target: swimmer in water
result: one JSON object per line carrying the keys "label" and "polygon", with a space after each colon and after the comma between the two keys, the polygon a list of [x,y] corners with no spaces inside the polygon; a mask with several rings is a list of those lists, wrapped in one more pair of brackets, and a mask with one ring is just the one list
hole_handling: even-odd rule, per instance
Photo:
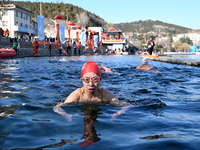
{"label": "swimmer in water", "polygon": [[[83,87],[77,89],[70,94],[64,102],[65,103],[61,103],[56,106],[54,106],[54,111],[66,118],[69,122],[71,121],[72,117],[72,115],[67,114],[60,106],[71,103],[113,103],[118,104],[120,103],[113,93],[103,88],[100,88],[100,83],[102,79],[101,76],[101,71],[97,63],[93,61],[88,61],[90,62],[87,62],[83,65],[81,73],[81,78],[83,85]],[[126,107],[122,107],[122,109],[112,115],[112,118],[115,118],[115,116],[120,115],[125,112],[128,108]]]}
{"label": "swimmer in water", "polygon": [[148,59],[144,57],[141,62],[141,65],[137,67],[136,68],[136,69],[149,70],[151,69],[151,66],[148,65]]}

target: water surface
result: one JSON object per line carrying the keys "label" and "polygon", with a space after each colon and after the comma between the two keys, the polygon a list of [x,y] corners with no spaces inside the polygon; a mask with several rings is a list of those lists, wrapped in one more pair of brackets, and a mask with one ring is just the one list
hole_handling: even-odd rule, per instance
{"label": "water surface", "polygon": [[[146,71],[142,71],[131,69],[141,64],[141,58],[134,56],[75,56],[73,57],[35,57],[12,59],[0,59],[0,148],[3,149],[98,149],[131,149],[147,150],[174,149],[189,149],[194,150],[199,149],[200,121],[199,112],[200,114],[200,92],[200,68],[189,66],[172,64],[154,61],[149,61],[149,64],[157,70],[157,73]],[[85,62],[91,60],[95,61],[100,65],[104,65],[112,69],[112,73],[103,73],[102,78],[101,87],[106,88],[117,96],[120,101],[126,102],[130,105],[130,109],[121,116],[111,120],[111,114],[122,108],[106,105],[101,105],[92,107],[84,105],[72,105],[63,107],[64,110],[73,115],[72,121],[69,122],[64,118],[53,111],[53,106],[65,100],[68,95],[77,88],[82,86],[80,78],[81,68]]]}

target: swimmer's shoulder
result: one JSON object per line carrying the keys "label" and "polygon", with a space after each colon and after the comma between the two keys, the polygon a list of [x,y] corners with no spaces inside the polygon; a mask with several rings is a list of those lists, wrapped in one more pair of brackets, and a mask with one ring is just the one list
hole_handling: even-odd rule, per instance
{"label": "swimmer's shoulder", "polygon": [[78,88],[70,94],[66,99],[64,103],[70,103],[75,102],[79,102],[80,98],[80,94],[81,96],[80,91],[81,88]]}
{"label": "swimmer's shoulder", "polygon": [[116,96],[111,92],[106,89],[102,88],[101,89],[103,93],[103,100],[107,102],[109,102],[117,100]]}

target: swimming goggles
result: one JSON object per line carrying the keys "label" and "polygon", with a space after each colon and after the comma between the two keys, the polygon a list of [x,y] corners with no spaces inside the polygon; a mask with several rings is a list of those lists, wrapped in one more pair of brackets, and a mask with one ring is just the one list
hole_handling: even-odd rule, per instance
{"label": "swimming goggles", "polygon": [[95,76],[91,78],[89,77],[82,77],[81,80],[87,83],[89,83],[91,80],[93,83],[97,83],[100,79],[100,77],[99,76]]}

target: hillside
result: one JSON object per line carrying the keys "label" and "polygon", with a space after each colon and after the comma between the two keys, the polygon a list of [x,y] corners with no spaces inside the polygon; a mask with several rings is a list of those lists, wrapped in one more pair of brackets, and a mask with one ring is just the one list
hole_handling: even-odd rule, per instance
{"label": "hillside", "polygon": [[[49,18],[53,19],[55,16],[59,14],[63,16],[63,20],[69,20],[73,22],[82,26],[102,26],[106,24],[106,23],[103,19],[98,16],[79,7],[71,5],[72,4],[58,3],[43,3],[42,1],[42,14],[45,18]],[[19,6],[27,9],[31,11],[35,14],[34,18],[36,18],[38,14],[39,16],[40,14],[40,2],[33,2],[25,1],[27,2],[19,1],[11,1],[9,2]]]}
{"label": "hillside", "polygon": [[[53,19],[55,16],[59,14],[63,16],[63,21],[67,23],[67,19],[75,23],[73,24],[78,24],[87,28],[89,26],[104,26],[105,28],[109,28],[113,26],[123,31],[123,32],[144,33],[152,32],[154,34],[169,35],[169,34],[173,35],[175,34],[191,32],[193,30],[191,29],[172,24],[170,24],[155,20],[157,21],[138,21],[127,23],[112,24],[108,24],[101,18],[100,17],[77,6],[73,6],[72,4],[60,3],[43,3],[42,1],[42,15],[46,16],[44,17]],[[19,6],[27,9],[31,11],[35,14],[34,19],[36,19],[36,15],[40,15],[40,2],[33,2],[25,1],[27,2],[19,1],[10,1],[10,3],[13,3]]]}
{"label": "hillside", "polygon": [[170,34],[172,35],[180,33],[186,33],[192,31],[192,29],[187,28],[172,24],[169,24],[164,22],[158,21],[140,21],[142,20],[128,23],[113,24],[116,25],[114,26],[120,29],[124,32],[129,32],[142,33],[146,33],[151,32],[163,34]]}

